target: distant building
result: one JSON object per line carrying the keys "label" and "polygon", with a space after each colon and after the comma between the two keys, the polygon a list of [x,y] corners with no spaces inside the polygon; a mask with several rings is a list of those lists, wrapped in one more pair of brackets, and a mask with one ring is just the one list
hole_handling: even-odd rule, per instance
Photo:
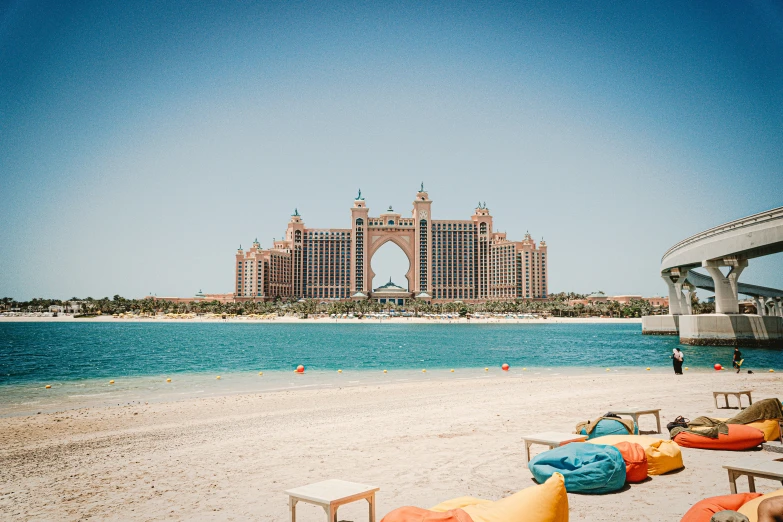
{"label": "distant building", "polygon": [[428,302],[545,299],[548,291],[547,246],[543,240],[537,244],[528,233],[521,242],[508,241],[505,233],[493,231],[493,219],[485,204],[479,203],[471,217],[463,220],[433,220],[432,203],[422,186],[416,195],[410,217],[403,217],[390,207],[377,217],[371,216],[360,191],[353,203],[350,226],[345,228],[307,228],[297,209],[291,217],[284,238],[273,242],[272,249],[262,249],[257,239],[247,251],[240,246],[235,257],[235,296],[238,301],[262,301],[282,298],[331,300],[374,299],[377,292],[388,292],[390,287],[370,288],[374,275],[369,261],[381,246],[390,241],[399,246],[410,262],[404,295],[395,299],[417,299]]}
{"label": "distant building", "polygon": [[201,290],[192,297],[160,297],[151,295],[144,298],[147,299],[151,299],[155,301],[164,301],[174,303],[212,302],[217,301],[221,303],[227,303],[234,302],[234,295],[230,293],[218,294],[204,294]]}
{"label": "distant building", "polygon": [[668,297],[644,297],[640,295],[624,295],[608,296],[601,292],[597,292],[589,295],[582,299],[570,300],[568,304],[573,305],[579,304],[586,305],[598,303],[606,303],[612,301],[622,304],[627,304],[634,300],[644,300],[649,302],[652,306],[657,308],[664,307],[668,307],[669,303]]}

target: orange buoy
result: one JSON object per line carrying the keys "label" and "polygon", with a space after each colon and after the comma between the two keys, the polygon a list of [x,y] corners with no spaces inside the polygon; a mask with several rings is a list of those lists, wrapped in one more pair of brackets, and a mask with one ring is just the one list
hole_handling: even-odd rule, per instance
{"label": "orange buoy", "polygon": [[305,369],[306,368],[302,365],[298,365],[295,371],[298,373],[304,373]]}
{"label": "orange buoy", "polygon": [[510,367],[507,363],[503,363],[501,367],[503,371],[508,371]]}

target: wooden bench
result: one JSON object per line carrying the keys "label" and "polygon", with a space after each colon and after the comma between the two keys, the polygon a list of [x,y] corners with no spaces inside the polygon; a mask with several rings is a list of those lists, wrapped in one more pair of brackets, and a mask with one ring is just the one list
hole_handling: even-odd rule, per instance
{"label": "wooden bench", "polygon": [[364,499],[369,502],[369,522],[375,522],[375,493],[381,488],[336,479],[332,479],[295,488],[285,491],[289,496],[289,505],[291,522],[296,522],[296,504],[301,501],[320,506],[326,511],[327,522],[337,522],[337,510],[339,506]]}
{"label": "wooden bench", "polygon": [[744,475],[748,476],[749,492],[755,492],[755,478],[760,478],[774,480],[779,482],[783,480],[783,459],[768,460],[755,457],[745,457],[731,464],[722,466],[728,471],[730,486],[730,490],[731,494],[737,494],[736,479],[740,476]]}
{"label": "wooden bench", "polygon": [[582,435],[570,433],[554,432],[542,432],[522,437],[525,447],[526,463],[530,462],[530,447],[533,443],[547,446],[551,449],[573,442],[583,442],[589,437]]}
{"label": "wooden bench", "polygon": [[717,400],[718,396],[723,395],[724,397],[725,404],[724,408],[729,408],[728,397],[730,394],[736,397],[738,401],[738,407],[742,410],[741,399],[742,394],[747,396],[749,405],[753,405],[752,404],[751,390],[743,390],[741,391],[716,391],[712,392],[713,394],[716,409],[720,409],[719,405]]}
{"label": "wooden bench", "polygon": [[633,407],[625,407],[627,408],[616,409],[612,409],[611,412],[618,416],[622,415],[626,415],[630,416],[638,428],[638,418],[642,415],[652,415],[655,417],[657,426],[657,433],[661,433],[660,409],[641,409]]}

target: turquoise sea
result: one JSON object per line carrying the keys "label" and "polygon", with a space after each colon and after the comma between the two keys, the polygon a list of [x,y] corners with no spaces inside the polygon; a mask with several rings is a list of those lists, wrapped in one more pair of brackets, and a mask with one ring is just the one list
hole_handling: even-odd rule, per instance
{"label": "turquoise sea", "polygon": [[[444,377],[453,367],[456,378],[485,377],[497,374],[502,363],[511,364],[512,374],[524,368],[532,374],[636,369],[671,372],[671,350],[679,344],[676,337],[641,336],[641,324],[445,324],[355,323],[342,324],[230,323],[152,323],[92,322],[78,323],[0,322],[0,415],[25,413],[64,404],[69,407],[118,401],[169,399],[176,396],[366,383],[370,379],[402,380]],[[731,367],[732,349],[727,347],[684,347],[685,363],[693,371],[709,371],[716,362]],[[783,355],[779,350],[745,349],[745,368],[763,371],[783,368]],[[296,376],[291,372],[300,363],[307,368],[305,376]]]}

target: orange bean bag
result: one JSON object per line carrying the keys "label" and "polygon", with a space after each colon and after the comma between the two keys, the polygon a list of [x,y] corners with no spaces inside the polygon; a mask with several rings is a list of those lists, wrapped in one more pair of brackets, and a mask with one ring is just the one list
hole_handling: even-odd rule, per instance
{"label": "orange bean bag", "polygon": [[764,433],[760,430],[749,426],[736,424],[729,424],[727,435],[721,434],[716,438],[712,438],[695,434],[690,432],[681,432],[676,435],[673,440],[681,447],[708,449],[735,450],[744,450],[756,447],[764,442]]}
{"label": "orange bean bag", "polygon": [[626,465],[626,482],[631,483],[636,483],[644,481],[648,475],[648,462],[645,450],[640,444],[628,442],[620,442],[614,446],[619,450]]}
{"label": "orange bean bag", "polygon": [[719,496],[707,498],[698,502],[687,511],[680,522],[709,522],[713,515],[724,510],[730,510],[737,511],[746,503],[762,495],[759,493],[744,493],[738,494]]}

